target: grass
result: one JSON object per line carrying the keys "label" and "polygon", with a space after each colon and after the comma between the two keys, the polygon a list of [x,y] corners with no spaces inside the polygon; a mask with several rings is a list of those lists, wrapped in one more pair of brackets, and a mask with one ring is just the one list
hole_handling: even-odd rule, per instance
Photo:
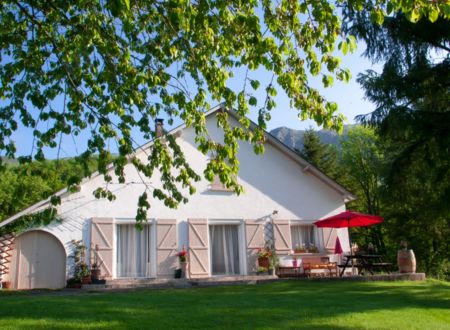
{"label": "grass", "polygon": [[199,329],[218,328],[251,329],[287,328],[298,329],[450,329],[450,283],[437,281],[417,282],[351,282],[288,281],[254,286],[236,286],[190,289],[143,290],[101,293],[90,293],[73,295],[49,293],[40,294],[17,292],[0,292],[0,329],[46,329],[53,328],[76,329],[80,328],[103,329],[122,329],[127,328],[146,329],[179,329],[194,328]]}

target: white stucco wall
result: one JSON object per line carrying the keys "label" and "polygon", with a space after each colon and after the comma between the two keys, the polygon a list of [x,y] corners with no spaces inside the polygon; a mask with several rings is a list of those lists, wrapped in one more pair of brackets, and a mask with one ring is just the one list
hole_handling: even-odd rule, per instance
{"label": "white stucco wall", "polygon": [[[274,210],[278,211],[277,219],[295,219],[309,223],[345,210],[344,196],[308,172],[304,172],[299,165],[270,143],[266,143],[264,155],[255,155],[252,148],[247,142],[241,142],[239,151],[240,169],[238,180],[243,185],[245,192],[239,196],[229,192],[215,192],[208,190],[209,181],[203,179],[195,185],[197,189],[196,195],[189,196],[189,202],[180,206],[176,210],[165,207],[163,203],[154,199],[150,200],[151,208],[148,213],[149,219],[162,218],[178,220],[179,246],[187,243],[187,218],[225,219],[256,219],[271,216]],[[72,239],[82,239],[86,242],[90,242],[90,218],[95,217],[111,217],[117,219],[134,219],[139,195],[143,192],[144,186],[132,165],[128,165],[125,170],[128,184],[113,183],[108,186],[116,195],[116,201],[96,200],[92,193],[96,188],[104,186],[104,180],[100,175],[81,185],[81,191],[62,197],[62,203],[58,208],[58,213],[63,219],[63,223],[54,223],[43,229],[52,233],[59,238],[66,248],[67,256],[71,253],[70,248]],[[201,175],[206,165],[207,157],[197,150],[194,143],[195,133],[193,129],[188,128],[183,130],[177,140],[189,163],[197,173]],[[215,140],[221,141],[223,133],[216,127],[215,115],[208,116],[207,126],[211,137]],[[338,232],[344,250],[348,250],[348,233],[345,229]],[[157,175],[146,181],[152,186],[157,187],[161,185]]]}

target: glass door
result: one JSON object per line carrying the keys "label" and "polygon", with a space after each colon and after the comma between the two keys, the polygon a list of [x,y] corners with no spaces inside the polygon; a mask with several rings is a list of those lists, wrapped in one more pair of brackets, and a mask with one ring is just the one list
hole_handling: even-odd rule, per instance
{"label": "glass door", "polygon": [[117,277],[137,278],[138,277],[150,277],[150,225],[144,225],[142,231],[137,230],[134,224],[117,224],[117,240],[116,244],[117,250],[117,256],[116,260],[117,264]]}
{"label": "glass door", "polygon": [[239,245],[238,225],[209,225],[211,255],[211,271],[212,275],[236,275],[240,274]]}

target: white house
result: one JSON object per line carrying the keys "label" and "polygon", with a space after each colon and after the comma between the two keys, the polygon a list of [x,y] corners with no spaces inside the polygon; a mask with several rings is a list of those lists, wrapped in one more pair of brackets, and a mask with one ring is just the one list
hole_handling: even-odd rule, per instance
{"label": "white house", "polygon": [[[104,185],[103,176],[95,175],[83,181],[78,192],[70,193],[64,190],[58,193],[61,197],[61,204],[57,208],[61,223],[54,222],[45,227],[31,230],[16,236],[9,274],[2,281],[9,280],[14,288],[62,287],[71,275],[70,265],[71,241],[82,239],[88,247],[98,246],[98,253],[103,262],[102,273],[107,279],[130,278],[151,278],[172,277],[178,265],[176,254],[184,245],[189,251],[189,277],[194,278],[227,275],[247,275],[256,273],[256,253],[268,238],[273,240],[277,253],[281,256],[288,255],[296,244],[312,243],[319,247],[320,253],[331,255],[338,235],[343,247],[348,247],[348,229],[319,229],[312,225],[314,221],[344,211],[346,202],[353,199],[353,195],[269,134],[266,134],[265,151],[264,155],[256,155],[250,144],[241,141],[239,150],[240,172],[237,180],[243,185],[245,193],[239,196],[203,179],[196,184],[197,192],[184,204],[175,209],[170,209],[158,200],[152,201],[148,222],[143,231],[137,231],[134,225],[137,199],[144,188],[133,165],[126,165],[126,183],[109,185],[118,198],[112,202],[102,199],[97,199],[92,195],[95,189]],[[170,132],[175,136],[189,163],[197,173],[202,173],[208,158],[196,149],[194,130],[183,125]],[[216,126],[216,113],[223,110],[220,106],[209,111],[206,117],[209,134],[215,140],[222,140],[223,134]],[[43,201],[0,223],[2,227],[25,214],[39,211],[48,206],[49,201]],[[229,111],[231,120],[238,126],[237,116],[233,111]],[[153,186],[158,186],[160,180],[156,176],[150,180]],[[153,143],[149,143],[144,148],[151,148]]]}

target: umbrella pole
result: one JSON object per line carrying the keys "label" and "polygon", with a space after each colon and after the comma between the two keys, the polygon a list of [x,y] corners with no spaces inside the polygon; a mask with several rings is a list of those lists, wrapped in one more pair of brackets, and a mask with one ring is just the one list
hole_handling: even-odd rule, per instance
{"label": "umbrella pole", "polygon": [[349,218],[347,219],[348,223],[348,233],[350,249],[351,266],[352,270],[352,277],[354,274],[354,264],[352,252],[352,247],[350,231],[350,220]]}

